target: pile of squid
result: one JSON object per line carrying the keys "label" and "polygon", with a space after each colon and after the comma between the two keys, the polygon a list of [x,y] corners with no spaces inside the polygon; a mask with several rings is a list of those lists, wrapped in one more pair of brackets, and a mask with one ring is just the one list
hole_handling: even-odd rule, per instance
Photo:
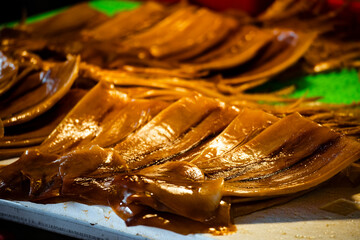
{"label": "pile of squid", "polygon": [[360,142],[335,132],[296,113],[280,118],[259,109],[239,108],[200,94],[183,97],[172,103],[156,99],[133,99],[106,82],[100,82],[83,97],[38,148],[26,150],[17,161],[0,169],[0,198],[23,200],[45,203],[75,201],[90,204],[109,205],[130,226],[139,224],[159,227],[185,234],[197,232],[209,232],[215,234],[223,234],[235,231],[230,218],[286,201],[315,187],[334,176],[360,158]]}
{"label": "pile of squid", "polygon": [[289,201],[313,189],[340,173],[345,174],[355,185],[360,182],[358,171],[360,155],[360,104],[326,104],[317,102],[318,98],[291,98],[286,96],[296,89],[292,86],[273,92],[248,92],[253,89],[277,77],[285,78],[294,73],[313,73],[347,67],[358,67],[359,47],[356,34],[349,34],[344,26],[350,27],[351,21],[340,21],[341,10],[328,10],[321,1],[289,1],[276,1],[263,13],[255,18],[239,12],[218,12],[183,2],[166,6],[155,2],[145,2],[134,10],[121,12],[110,18],[86,4],[76,5],[50,18],[30,24],[0,29],[0,159],[20,158],[12,163],[0,165],[0,198],[45,203],[72,201],[110,206],[129,226],[144,225],[158,227],[184,234],[197,233],[226,234],[236,231],[232,218]]}

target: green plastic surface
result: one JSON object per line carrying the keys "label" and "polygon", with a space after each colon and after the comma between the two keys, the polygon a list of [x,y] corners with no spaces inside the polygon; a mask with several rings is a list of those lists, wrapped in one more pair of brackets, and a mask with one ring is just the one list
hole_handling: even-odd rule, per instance
{"label": "green plastic surface", "polygon": [[92,1],[89,3],[91,7],[92,7],[110,16],[112,16],[118,12],[126,10],[131,10],[137,7],[142,4],[140,2],[130,1],[103,1],[99,0],[97,1]]}
{"label": "green plastic surface", "polygon": [[309,97],[320,96],[324,97],[318,101],[330,103],[345,103],[349,104],[355,101],[360,101],[360,85],[358,73],[355,69],[342,69],[344,70],[306,76],[290,81],[295,83],[297,89],[295,93],[290,96],[299,97],[305,94]]}
{"label": "green plastic surface", "polygon": [[[291,95],[293,97],[299,97],[305,94],[309,97],[318,96],[324,97],[320,101],[328,103],[345,103],[360,102],[360,84],[358,72],[354,69],[344,69],[341,71],[337,71],[307,76],[289,80],[288,84],[295,84],[297,88],[296,92]],[[131,10],[137,7],[142,3],[134,1],[98,0],[89,2],[90,6],[110,16],[112,16],[118,12],[126,10]],[[52,16],[62,11],[67,8],[62,8],[42,14],[30,17],[27,19],[26,23],[30,23],[36,21]],[[5,26],[12,26],[17,23],[9,23]],[[277,84],[272,82],[269,84]]]}

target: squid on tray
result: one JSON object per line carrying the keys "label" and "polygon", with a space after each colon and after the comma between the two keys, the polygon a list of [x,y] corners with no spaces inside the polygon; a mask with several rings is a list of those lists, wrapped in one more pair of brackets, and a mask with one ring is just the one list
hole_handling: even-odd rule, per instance
{"label": "squid on tray", "polygon": [[26,200],[45,203],[76,201],[88,204],[109,205],[129,225],[147,225],[163,228],[184,234],[202,232],[225,234],[237,230],[232,223],[232,217],[286,201],[314,188],[332,177],[360,158],[360,143],[337,133],[296,113],[280,118],[260,110],[234,107],[223,102],[197,94],[185,97],[171,103],[153,99],[132,99],[109,83],[101,82],[85,95],[43,143],[38,148],[26,151],[17,161],[0,169],[0,198]]}
{"label": "squid on tray", "polygon": [[24,58],[29,57],[26,52],[22,52],[22,58],[16,58],[15,63],[22,66],[29,66],[30,70],[25,67],[19,74],[15,72],[13,78],[17,79],[0,97],[0,116],[4,130],[4,136],[0,138],[0,159],[18,156],[29,147],[39,145],[56,127],[65,116],[72,108],[85,94],[87,90],[81,89],[71,88],[78,75],[79,61],[79,57],[69,57],[69,60],[61,63],[55,63],[50,66],[44,66],[39,59],[32,57],[25,62]]}
{"label": "squid on tray", "polygon": [[[245,91],[263,84],[296,64],[307,63],[306,70],[316,72],[346,66],[356,66],[359,45],[356,41],[356,31],[349,33],[351,23],[341,23],[342,29],[336,29],[341,11],[329,11],[323,7],[322,1],[291,1],[277,1],[257,19],[227,12],[221,13],[183,2],[171,5],[147,2],[136,9],[109,17],[93,9],[87,4],[79,4],[45,20],[9,29],[1,29],[0,58],[0,159],[22,155],[18,160],[0,168],[0,198],[47,203],[70,201],[110,206],[129,226],[145,225],[168,229],[182,234],[199,233],[226,234],[237,230],[232,221],[234,217],[288,201],[314,189],[342,171],[354,184],[360,180],[351,173],[358,172],[360,155],[360,131],[358,102],[351,105],[336,105],[308,102],[317,98],[293,99],[282,97],[295,89],[291,87],[271,93],[246,93]],[[283,105],[261,104],[257,101],[291,103]],[[91,87],[77,88],[81,81]],[[343,39],[331,36],[340,32]],[[304,23],[299,22],[299,15],[304,16]]]}

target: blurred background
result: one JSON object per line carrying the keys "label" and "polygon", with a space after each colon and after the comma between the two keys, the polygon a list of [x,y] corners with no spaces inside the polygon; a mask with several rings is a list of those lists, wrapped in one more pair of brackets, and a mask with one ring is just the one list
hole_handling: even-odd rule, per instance
{"label": "blurred background", "polygon": [[[11,0],[2,5],[0,9],[0,23],[4,23],[18,21],[25,18],[56,9],[72,5],[81,2],[85,2],[85,0],[54,0],[50,1],[46,0]],[[252,15],[257,15],[267,8],[274,0],[220,0],[187,0],[190,2],[202,5],[217,10],[240,9]],[[349,2],[349,11],[358,15],[358,19],[360,20],[360,0],[324,0],[333,8],[337,8],[346,2]],[[180,1],[178,0],[157,0],[157,1],[170,3]],[[109,0],[113,2],[117,0]]]}
{"label": "blurred background", "polygon": [[[86,2],[83,0],[54,0],[50,1],[46,0],[13,0],[11,1],[7,1],[7,3],[2,5],[0,9],[0,23],[4,23],[18,21],[25,18],[56,9],[75,4],[81,2]],[[241,9],[253,15],[258,13],[264,10],[274,0],[242,0],[238,1],[228,0],[191,0],[191,2],[207,6],[214,9],[221,10],[225,10],[230,8]],[[179,1],[177,0],[158,0],[158,1],[170,3]]]}
{"label": "blurred background", "polygon": [[0,10],[0,23],[12,22],[21,20],[23,18],[35,15],[55,9],[57,9],[66,6],[75,4],[83,0],[50,0],[52,1],[44,0],[12,0],[8,1],[7,0],[5,5],[3,1]]}

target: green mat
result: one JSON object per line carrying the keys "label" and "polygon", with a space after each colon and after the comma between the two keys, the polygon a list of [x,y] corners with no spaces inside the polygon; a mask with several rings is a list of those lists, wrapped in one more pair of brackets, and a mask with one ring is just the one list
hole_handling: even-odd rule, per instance
{"label": "green mat", "polygon": [[336,71],[304,76],[290,79],[282,80],[275,79],[256,88],[249,91],[250,93],[276,91],[291,85],[295,85],[296,91],[289,97],[301,97],[305,95],[308,97],[323,97],[318,101],[326,103],[344,103],[348,104],[360,101],[360,84],[358,72],[354,69],[343,69]]}
{"label": "green mat", "polygon": [[118,12],[121,11],[127,10],[131,10],[137,7],[141,4],[140,2],[128,1],[91,1],[90,4],[90,6],[110,16],[112,16]]}
{"label": "green mat", "polygon": [[330,103],[351,103],[355,101],[360,101],[360,83],[358,73],[355,69],[342,69],[344,70],[325,73],[314,75],[310,75],[293,80],[289,81],[295,83],[297,90],[292,96],[297,97],[303,96],[306,92],[308,97],[319,96],[323,96],[324,97],[318,101]]}
{"label": "green mat", "polygon": [[[354,69],[344,69],[341,71],[337,71],[326,73],[307,76],[289,80],[288,84],[295,84],[297,88],[296,92],[290,96],[299,97],[307,93],[307,97],[320,96],[324,97],[320,101],[328,103],[351,103],[360,101],[360,84],[358,72]],[[138,2],[130,1],[98,0],[96,1],[90,1],[90,6],[110,16],[112,16],[120,11],[129,10],[136,8],[142,3]],[[30,23],[36,21],[52,16],[62,11],[67,8],[62,8],[42,14],[30,17],[27,19],[26,23]],[[13,26],[17,23],[12,22],[2,26]]]}

